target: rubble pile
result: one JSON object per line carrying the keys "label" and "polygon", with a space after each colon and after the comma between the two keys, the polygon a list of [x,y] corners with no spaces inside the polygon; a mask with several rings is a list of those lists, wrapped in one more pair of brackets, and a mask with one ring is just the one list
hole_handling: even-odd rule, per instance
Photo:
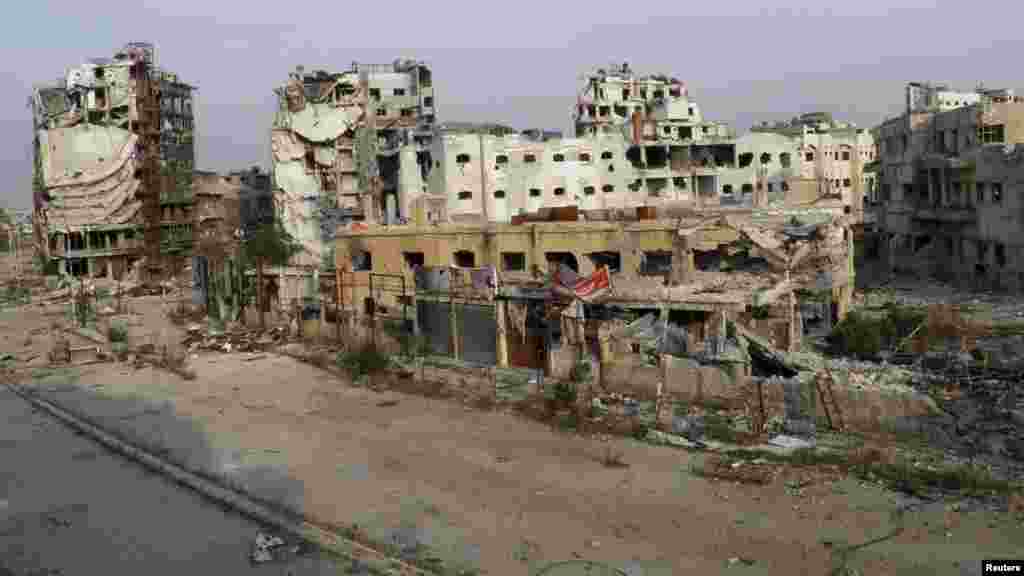
{"label": "rubble pile", "polygon": [[208,331],[198,324],[192,324],[188,328],[182,343],[190,353],[198,351],[237,352],[243,352],[262,351],[266,349],[287,342],[287,330],[282,327],[276,327],[269,329],[264,332],[257,329],[248,329],[241,327],[234,327],[223,332]]}

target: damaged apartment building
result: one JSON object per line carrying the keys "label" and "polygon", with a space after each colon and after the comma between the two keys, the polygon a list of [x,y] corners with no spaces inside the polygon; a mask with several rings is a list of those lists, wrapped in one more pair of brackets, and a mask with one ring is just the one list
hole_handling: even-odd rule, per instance
{"label": "damaged apartment building", "polygon": [[751,202],[759,195],[771,204],[792,191],[801,194],[809,204],[821,198],[835,198],[850,206],[853,214],[862,215],[866,199],[870,201],[875,187],[875,176],[864,167],[877,159],[876,146],[871,132],[850,123],[835,121],[829,113],[818,112],[800,115],[787,122],[765,123],[753,127],[736,141],[737,165],[721,178],[723,202],[742,204]]}
{"label": "damaged apartment building", "polygon": [[301,243],[303,250],[294,260],[291,273],[302,276],[319,267],[333,267],[333,236],[338,224],[348,220],[393,223],[408,214],[403,179],[413,178],[419,187],[424,165],[430,165],[429,144],[432,139],[435,108],[431,69],[421,62],[399,59],[391,64],[354,64],[345,72],[308,71],[299,66],[284,86],[276,90],[280,102],[271,133],[275,210],[287,230]]}
{"label": "damaged apartment building", "polygon": [[891,271],[910,271],[939,277],[966,287],[1020,291],[1024,288],[1024,201],[1018,192],[1024,184],[1024,99],[1008,90],[955,91],[941,85],[914,82],[906,85],[906,113],[882,123],[875,131],[880,150],[877,169],[880,185],[877,212],[878,233],[867,245],[867,256],[880,258]]}
{"label": "damaged apartment building", "polygon": [[[133,42],[110,58],[98,58],[69,69],[58,82],[35,88],[31,99],[34,127],[34,220],[37,243],[44,258],[58,262],[61,273],[121,277],[142,254],[144,230],[159,231],[159,254],[186,254],[192,242],[192,172],[194,164],[194,87],[182,82],[176,74],[158,69],[153,45]],[[146,163],[153,154],[159,156],[159,163]]]}

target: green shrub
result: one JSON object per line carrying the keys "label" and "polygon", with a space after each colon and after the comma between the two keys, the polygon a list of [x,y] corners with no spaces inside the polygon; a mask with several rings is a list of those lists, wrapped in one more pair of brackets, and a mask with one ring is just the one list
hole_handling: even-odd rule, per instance
{"label": "green shrub", "polygon": [[391,364],[388,356],[382,353],[369,343],[351,351],[339,353],[336,362],[338,366],[348,371],[355,378],[385,370]]}
{"label": "green shrub", "polygon": [[126,342],[128,333],[127,326],[120,322],[112,322],[108,328],[108,340],[112,343]]}

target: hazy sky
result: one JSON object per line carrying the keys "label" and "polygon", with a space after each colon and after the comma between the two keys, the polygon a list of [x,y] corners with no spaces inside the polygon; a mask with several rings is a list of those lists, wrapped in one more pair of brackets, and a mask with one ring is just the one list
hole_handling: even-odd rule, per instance
{"label": "hazy sky", "polygon": [[824,109],[867,128],[900,109],[904,82],[916,80],[944,81],[969,90],[982,80],[990,87],[1024,87],[1013,72],[1023,51],[1019,27],[1024,7],[1008,0],[977,2],[866,0],[836,4],[795,0],[770,4],[741,0],[709,2],[662,1],[565,3],[518,0],[511,2],[366,2],[350,1],[262,2],[229,0],[31,1],[7,5],[0,26],[2,62],[0,100],[0,206],[27,207],[31,205],[31,122],[27,101],[34,83],[52,81],[88,57],[108,57],[128,40],[156,43],[160,64],[197,86],[197,168],[224,171],[268,162],[268,129],[275,105],[272,91],[297,64],[341,70],[354,61],[387,63],[398,57],[420,58],[433,65],[438,117],[443,120],[495,120],[518,126],[569,129],[572,107],[584,73],[596,67],[627,60],[638,73],[663,72],[683,79],[709,119],[731,121],[740,131],[761,120],[787,119],[798,113]]}

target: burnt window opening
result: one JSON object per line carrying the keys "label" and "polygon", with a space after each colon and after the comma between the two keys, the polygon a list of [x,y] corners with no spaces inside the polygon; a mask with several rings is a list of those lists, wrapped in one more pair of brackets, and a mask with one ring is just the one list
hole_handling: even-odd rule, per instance
{"label": "burnt window opening", "polygon": [[614,186],[610,184],[606,184],[602,186],[602,191],[605,193],[613,193],[614,191]]}
{"label": "burnt window opening", "polygon": [[733,193],[733,187],[731,184],[727,184],[723,186],[723,194],[730,195]]}
{"label": "burnt window opening", "polygon": [[502,267],[503,271],[526,271],[526,254],[523,252],[502,252]]}
{"label": "burnt window opening", "polygon": [[403,255],[406,266],[411,269],[422,268],[425,264],[425,257],[423,252],[403,252]]}
{"label": "burnt window opening", "polygon": [[459,164],[465,164],[470,162],[470,156],[469,154],[461,153],[463,154],[458,154],[456,157],[456,162]]}
{"label": "burnt window opening", "polygon": [[670,274],[672,263],[672,254],[668,251],[649,251],[643,253],[640,274],[646,276]]}
{"label": "burnt window opening", "polygon": [[556,196],[561,196],[565,195],[566,190],[562,187],[558,187],[554,188],[553,193]]}
{"label": "burnt window opening", "polygon": [[529,196],[532,197],[540,197],[541,195],[541,190],[537,188],[533,188],[529,189]]}
{"label": "burnt window opening", "polygon": [[687,179],[684,177],[673,177],[672,181],[674,187],[678,189],[683,190],[687,189]]}
{"label": "burnt window opening", "polygon": [[595,194],[595,187],[593,186],[585,186],[583,189],[585,195],[589,196]]}
{"label": "burnt window opening", "polygon": [[580,153],[578,157],[579,161],[582,162],[590,162],[591,160],[591,155],[588,153]]}
{"label": "burnt window opening", "polygon": [[603,151],[601,155],[601,159],[604,160],[609,160],[613,159],[613,153],[610,151]]}
{"label": "burnt window opening", "polygon": [[497,199],[504,199],[506,196],[506,192],[503,190],[495,190],[494,194],[494,198]]}
{"label": "burnt window opening", "polygon": [[472,199],[472,193],[473,192],[464,190],[459,192],[457,196],[459,200],[463,201]]}
{"label": "burnt window opening", "polygon": [[352,254],[352,271],[368,271],[372,270],[372,256],[370,252],[363,250],[364,251],[359,251]]}
{"label": "burnt window opening", "polygon": [[771,159],[771,155],[768,153],[762,153],[759,158],[761,165],[766,165],[770,163]]}
{"label": "burnt window opening", "polygon": [[744,168],[750,166],[752,163],[754,155],[750,152],[739,154],[738,160],[740,168]]}
{"label": "burnt window opening", "polygon": [[558,162],[564,162],[566,157],[562,154],[558,153],[553,155],[553,161]]}
{"label": "burnt window opening", "polygon": [[608,268],[611,273],[618,273],[621,269],[621,256],[620,252],[614,251],[603,251],[586,254],[586,257],[591,261],[595,268],[599,268],[603,266]]}
{"label": "burnt window opening", "polygon": [[536,156],[533,154],[525,154],[524,157],[524,163],[535,163],[536,161]]}
{"label": "burnt window opening", "polygon": [[453,255],[453,262],[456,267],[465,268],[471,268],[475,267],[475,254],[471,251],[461,250],[463,251],[456,251]]}

